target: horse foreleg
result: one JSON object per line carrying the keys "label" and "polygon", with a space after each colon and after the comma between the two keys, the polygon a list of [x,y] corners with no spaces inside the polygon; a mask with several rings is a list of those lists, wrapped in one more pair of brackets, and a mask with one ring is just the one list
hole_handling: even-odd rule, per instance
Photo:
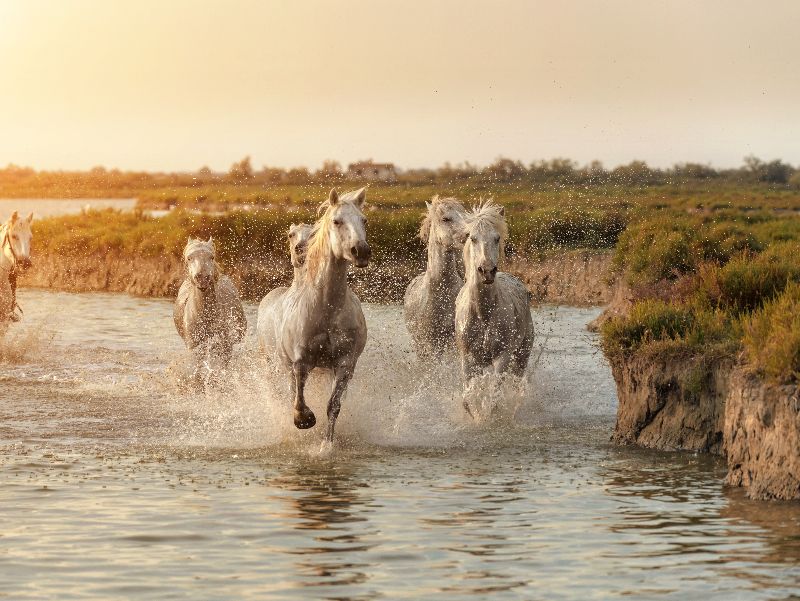
{"label": "horse foreleg", "polygon": [[291,387],[294,394],[294,424],[299,429],[307,429],[313,427],[316,423],[316,419],[314,414],[306,404],[304,398],[304,387],[310,370],[304,365],[295,362],[292,369],[292,376]]}
{"label": "horse foreleg", "polygon": [[328,403],[327,411],[328,417],[328,425],[326,435],[326,441],[332,443],[334,434],[335,424],[339,414],[341,405],[341,399],[352,376],[353,371],[351,367],[347,366],[340,366],[334,369],[334,381],[332,393]]}

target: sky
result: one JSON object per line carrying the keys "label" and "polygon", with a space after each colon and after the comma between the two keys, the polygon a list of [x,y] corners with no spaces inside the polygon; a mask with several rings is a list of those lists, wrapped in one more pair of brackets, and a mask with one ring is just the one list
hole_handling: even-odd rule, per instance
{"label": "sky", "polygon": [[194,170],[206,165],[220,171],[247,154],[255,165],[318,167],[326,158],[346,162],[369,158],[411,168],[469,161],[482,166],[502,155],[527,162],[552,157],[569,157],[583,164],[598,158],[610,167],[637,159],[662,167],[689,160],[724,167],[740,165],[746,154],[800,164],[800,34],[800,1],[627,0],[521,1],[417,0],[227,0],[0,0],[0,165],[12,163],[43,169],[83,169],[98,165],[125,169]]}

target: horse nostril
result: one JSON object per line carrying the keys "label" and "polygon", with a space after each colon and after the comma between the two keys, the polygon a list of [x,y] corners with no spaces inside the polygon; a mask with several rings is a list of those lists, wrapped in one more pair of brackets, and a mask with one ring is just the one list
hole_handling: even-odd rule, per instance
{"label": "horse nostril", "polygon": [[351,250],[351,254],[355,257],[358,257],[358,250],[356,246],[352,246],[350,250]]}

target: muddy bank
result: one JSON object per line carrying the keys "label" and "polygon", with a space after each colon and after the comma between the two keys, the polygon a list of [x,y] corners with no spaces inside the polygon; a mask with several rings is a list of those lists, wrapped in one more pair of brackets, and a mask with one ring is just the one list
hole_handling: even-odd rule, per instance
{"label": "muddy bank", "polygon": [[747,373],[732,357],[711,359],[685,354],[651,352],[610,359],[619,401],[613,441],[623,445],[633,444],[653,449],[704,452],[725,456],[728,464],[727,484],[746,488],[748,496],[755,499],[800,500],[800,396],[797,386],[776,386]]}
{"label": "muddy bank", "polygon": [[[174,257],[132,257],[113,255],[64,258],[50,255],[36,255],[34,268],[24,275],[20,282],[22,286],[80,292],[94,291],[126,292],[134,295],[152,297],[173,297],[184,277],[181,259]],[[580,306],[606,304],[612,296],[612,287],[606,282],[611,253],[573,252],[547,258],[540,262],[521,260],[511,261],[507,269],[522,278],[528,285],[537,301]],[[372,266],[364,270],[351,270],[351,284],[362,300],[373,302],[401,302],[407,284],[420,270],[419,266],[399,262]],[[274,260],[238,264],[225,270],[238,286],[243,297],[249,300],[259,300],[272,288],[290,283],[292,275],[288,261],[281,257]]]}
{"label": "muddy bank", "polygon": [[728,462],[727,485],[747,487],[749,497],[757,499],[800,499],[800,403],[797,386],[769,385],[739,369],[733,375],[729,394],[726,400],[724,427],[724,449]]}
{"label": "muddy bank", "polygon": [[541,260],[517,259],[510,262],[507,270],[524,281],[533,295],[534,301],[556,304],[593,306],[606,305],[613,299],[614,287],[610,281],[612,252],[580,251],[570,251],[565,253],[546,257]]}
{"label": "muddy bank", "polygon": [[657,354],[638,355],[631,357],[614,357],[610,361],[618,395],[617,419],[612,439],[617,444],[634,444],[649,448],[668,450],[685,450],[720,454],[722,450],[725,400],[729,390],[729,377],[733,360],[720,359],[709,365],[704,359],[690,355],[666,352]]}

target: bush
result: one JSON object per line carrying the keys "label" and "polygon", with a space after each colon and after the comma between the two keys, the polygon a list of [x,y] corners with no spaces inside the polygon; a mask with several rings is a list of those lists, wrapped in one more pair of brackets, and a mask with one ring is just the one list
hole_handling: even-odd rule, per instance
{"label": "bush", "polygon": [[710,347],[721,344],[730,344],[739,338],[739,327],[725,312],[711,309],[698,304],[685,304],[671,303],[656,299],[646,299],[636,303],[627,316],[613,318],[604,324],[601,331],[601,342],[604,352],[609,356],[632,353],[651,345],[664,342],[679,343],[672,346],[691,351],[708,351]]}
{"label": "bush", "polygon": [[712,261],[723,265],[733,256],[739,253],[760,251],[763,246],[745,225],[734,221],[719,222],[702,216],[691,216],[674,212],[667,212],[638,222],[628,227],[620,237],[615,251],[614,266],[625,275],[627,281],[633,286],[649,286],[663,280],[673,281],[686,274],[694,273],[702,263]]}
{"label": "bush", "polygon": [[744,323],[743,345],[748,364],[759,374],[779,383],[797,383],[800,370],[800,284],[792,283],[775,299],[765,304],[763,308],[755,312]]}
{"label": "bush", "polygon": [[722,267],[715,265],[703,265],[699,271],[700,290],[703,297],[712,306],[738,315],[751,312],[776,296],[792,281],[800,281],[800,265],[795,257],[800,250],[796,244],[785,245],[757,255],[743,254],[734,258]]}

